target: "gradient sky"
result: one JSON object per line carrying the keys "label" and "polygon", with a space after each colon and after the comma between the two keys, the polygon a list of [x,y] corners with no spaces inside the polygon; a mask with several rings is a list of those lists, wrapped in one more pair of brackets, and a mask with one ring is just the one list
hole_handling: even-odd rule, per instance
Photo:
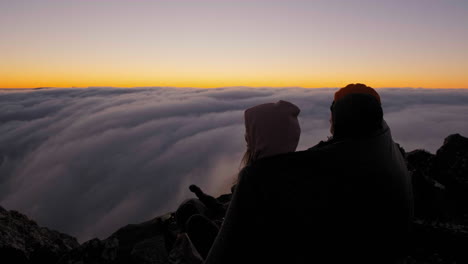
{"label": "gradient sky", "polygon": [[339,87],[352,82],[362,82],[375,87],[468,88],[468,0],[386,0],[248,1],[218,1],[80,0],[0,0],[0,87],[11,88],[23,87],[120,86],[179,86],[183,87],[264,86]]}

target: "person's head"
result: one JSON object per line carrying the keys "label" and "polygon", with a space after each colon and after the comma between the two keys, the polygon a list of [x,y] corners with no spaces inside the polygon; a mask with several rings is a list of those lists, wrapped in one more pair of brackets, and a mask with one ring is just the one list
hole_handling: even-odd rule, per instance
{"label": "person's head", "polygon": [[242,161],[243,165],[247,165],[258,159],[265,157],[283,153],[292,152],[296,150],[299,140],[301,131],[297,117],[300,111],[298,107],[292,103],[281,100],[275,103],[269,103],[255,106],[246,110],[244,114],[246,131],[245,138],[247,145],[247,149]]}
{"label": "person's head", "polygon": [[383,119],[383,113],[379,94],[374,89],[363,84],[358,83],[356,84],[350,84],[345,87],[340,89],[335,93],[333,102],[331,108],[331,126],[330,130],[334,138],[347,137],[364,137],[381,128]]}

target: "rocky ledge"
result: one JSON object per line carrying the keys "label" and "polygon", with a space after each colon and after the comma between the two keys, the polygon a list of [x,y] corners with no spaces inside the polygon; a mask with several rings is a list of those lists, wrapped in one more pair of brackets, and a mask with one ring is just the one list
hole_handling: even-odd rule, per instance
{"label": "rocky ledge", "polygon": [[[63,255],[80,246],[74,237],[43,227],[38,226],[37,223],[29,219],[24,215],[15,211],[8,211],[0,206],[0,259],[2,263],[12,263],[18,264],[27,263],[56,263]],[[8,260],[7,262],[3,261]]]}
{"label": "rocky ledge", "polygon": [[[413,247],[407,259],[407,263],[468,263],[468,193],[468,138],[455,134],[446,138],[442,147],[434,155],[422,149],[405,153],[409,171],[411,171],[415,198],[415,210],[416,218],[413,224],[414,235],[412,243]],[[25,216],[15,211],[8,211],[0,207],[0,258],[3,263],[31,263],[49,263],[72,264],[122,263],[151,264],[168,263],[176,239],[180,231],[176,224],[174,213],[158,217],[144,223],[128,225],[118,230],[105,240],[93,239],[80,245],[75,238],[40,226]],[[231,195],[224,195],[217,198],[220,203],[227,203]]]}

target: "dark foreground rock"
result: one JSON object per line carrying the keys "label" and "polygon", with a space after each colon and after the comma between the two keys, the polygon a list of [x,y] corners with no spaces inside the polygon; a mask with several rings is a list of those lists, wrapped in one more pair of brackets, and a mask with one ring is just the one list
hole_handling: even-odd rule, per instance
{"label": "dark foreground rock", "polygon": [[424,150],[416,150],[409,153],[406,156],[408,164],[408,168],[412,174],[413,185],[415,200],[415,213],[419,218],[453,222],[457,224],[468,226],[468,139],[458,134],[454,134],[446,138],[442,147],[434,155]]}
{"label": "dark foreground rock", "polygon": [[408,258],[408,264],[415,263],[468,263],[468,227],[447,222],[429,221],[420,219],[416,219],[413,224],[413,239],[412,243],[413,247]]}
{"label": "dark foreground rock", "polygon": [[412,175],[416,219],[413,225],[414,241],[409,263],[468,263],[468,139],[458,134],[454,134],[447,137],[435,155],[423,150],[416,150],[406,154],[408,168]]}
{"label": "dark foreground rock", "polygon": [[171,248],[175,240],[176,227],[171,213],[140,224],[136,224],[128,225],[118,230],[105,240],[93,239],[72,250],[63,256],[58,263],[62,264],[109,263],[122,264],[126,263],[145,264],[156,263],[154,264],[167,263],[168,256],[168,252]]}
{"label": "dark foreground rock", "polygon": [[[436,263],[468,263],[468,139],[457,133],[446,138],[443,145],[434,155],[424,150],[416,150],[405,154],[412,178],[415,200],[415,210],[416,218],[413,224],[413,236],[412,247],[408,253],[407,264]],[[33,221],[16,211],[7,211],[0,207],[0,263],[40,263],[85,264],[111,263],[120,264],[126,263],[147,264],[168,263],[175,241],[180,233],[173,212],[140,224],[128,225],[118,230],[105,240],[93,239],[79,245],[75,238],[39,226]],[[222,204],[229,202],[231,195],[224,195],[216,199]],[[3,262],[10,259],[14,261]]]}
{"label": "dark foreground rock", "polygon": [[24,215],[15,211],[8,211],[0,206],[0,263],[13,263],[17,264],[24,263],[56,263],[60,257],[71,250],[80,246],[75,238],[68,235],[39,226],[34,221],[29,219]]}

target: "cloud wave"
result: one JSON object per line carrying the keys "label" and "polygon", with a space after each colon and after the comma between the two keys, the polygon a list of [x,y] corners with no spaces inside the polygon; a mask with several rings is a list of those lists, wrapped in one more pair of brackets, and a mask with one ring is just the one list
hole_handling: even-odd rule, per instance
{"label": "cloud wave", "polygon": [[[217,194],[227,191],[239,168],[239,162],[245,147],[244,139],[243,112],[246,108],[262,103],[286,100],[293,102],[301,108],[300,121],[302,132],[299,149],[310,147],[329,135],[329,108],[335,89],[265,88],[234,87],[228,88],[206,89],[150,87],[152,88],[100,88],[21,90],[0,90],[0,204],[9,209],[15,209],[25,213],[43,225],[77,236],[82,241],[97,236],[103,238],[121,226],[130,223],[136,223],[175,209],[182,200],[190,196],[187,185],[197,183],[210,193]],[[434,152],[442,143],[443,137],[455,132],[468,135],[466,119],[468,112],[468,90],[422,89],[388,89],[379,89],[382,98],[386,119],[390,126],[395,140],[408,150],[424,148]]]}

